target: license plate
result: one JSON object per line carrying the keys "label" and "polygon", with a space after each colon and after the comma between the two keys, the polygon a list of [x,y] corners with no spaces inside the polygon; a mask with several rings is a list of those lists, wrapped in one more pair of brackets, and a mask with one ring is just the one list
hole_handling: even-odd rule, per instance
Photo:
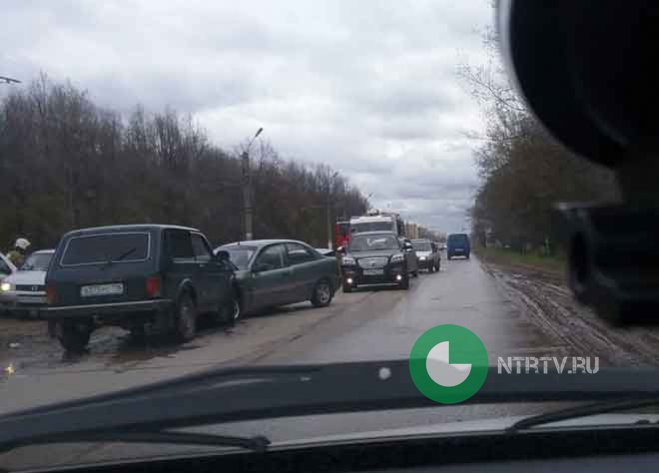
{"label": "license plate", "polygon": [[120,295],[124,293],[124,285],[121,283],[113,283],[109,284],[103,284],[83,286],[81,287],[80,292],[81,297],[90,297],[112,295]]}
{"label": "license plate", "polygon": [[384,270],[382,269],[367,269],[363,270],[363,272],[364,275],[382,275],[384,274]]}

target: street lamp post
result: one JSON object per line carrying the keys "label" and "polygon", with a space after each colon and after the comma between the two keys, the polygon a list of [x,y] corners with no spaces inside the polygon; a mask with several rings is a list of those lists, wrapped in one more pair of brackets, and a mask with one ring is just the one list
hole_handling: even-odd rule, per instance
{"label": "street lamp post", "polygon": [[327,202],[326,213],[327,220],[326,224],[327,228],[327,248],[331,250],[333,245],[333,239],[331,221],[331,198],[332,186],[334,179],[338,176],[338,171],[333,173],[328,182]]}
{"label": "street lamp post", "polygon": [[241,155],[243,176],[243,194],[244,216],[245,240],[253,240],[253,220],[252,197],[252,189],[251,170],[249,152],[251,146],[255,140],[262,132],[264,128],[259,128]]}

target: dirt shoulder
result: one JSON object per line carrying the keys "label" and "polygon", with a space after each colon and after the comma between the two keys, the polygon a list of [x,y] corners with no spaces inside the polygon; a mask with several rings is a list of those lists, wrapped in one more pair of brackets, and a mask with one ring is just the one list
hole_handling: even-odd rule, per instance
{"label": "dirt shoulder", "polygon": [[573,297],[565,281],[564,271],[560,268],[521,263],[513,260],[498,260],[479,255],[480,262],[487,273],[496,280],[500,288],[522,316],[528,319],[546,334],[558,342],[568,346],[570,351],[569,356],[599,356],[601,366],[659,366],[659,328],[649,327],[635,327],[625,328],[613,327],[595,315],[593,311],[579,304]]}

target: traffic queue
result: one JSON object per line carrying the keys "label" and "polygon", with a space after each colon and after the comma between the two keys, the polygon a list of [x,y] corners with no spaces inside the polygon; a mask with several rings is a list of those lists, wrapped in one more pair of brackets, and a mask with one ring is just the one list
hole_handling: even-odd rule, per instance
{"label": "traffic queue", "polygon": [[213,248],[204,234],[197,229],[173,225],[118,225],[75,230],[64,235],[56,248],[29,252],[30,242],[24,238],[17,239],[11,252],[0,256],[0,311],[19,317],[38,318],[47,321],[49,333],[68,351],[84,351],[93,330],[106,325],[120,326],[138,339],[149,333],[170,333],[183,342],[195,337],[198,320],[205,316],[218,323],[233,323],[246,315],[273,307],[308,301],[316,308],[330,305],[338,289],[347,294],[361,288],[382,285],[394,285],[402,289],[410,288],[410,278],[418,277],[419,271],[438,272],[441,266],[440,245],[436,242],[425,239],[408,239],[400,230],[397,216],[371,215],[351,220],[349,237],[334,251],[317,249],[304,242],[290,239],[250,240],[230,243]]}

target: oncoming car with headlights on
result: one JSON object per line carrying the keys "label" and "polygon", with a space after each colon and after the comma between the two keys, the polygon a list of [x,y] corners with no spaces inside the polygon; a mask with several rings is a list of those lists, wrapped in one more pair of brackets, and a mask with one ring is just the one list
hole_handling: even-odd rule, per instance
{"label": "oncoming car with headlights on", "polygon": [[418,264],[420,269],[426,269],[431,273],[435,272],[440,270],[441,260],[440,252],[437,244],[427,239],[416,239],[411,241],[418,259]]}
{"label": "oncoming car with headlights on", "polygon": [[411,243],[401,241],[394,232],[365,232],[354,235],[341,261],[343,280],[343,292],[349,292],[362,285],[396,284],[403,289],[409,289],[409,276],[418,274],[418,267],[417,258]]}

